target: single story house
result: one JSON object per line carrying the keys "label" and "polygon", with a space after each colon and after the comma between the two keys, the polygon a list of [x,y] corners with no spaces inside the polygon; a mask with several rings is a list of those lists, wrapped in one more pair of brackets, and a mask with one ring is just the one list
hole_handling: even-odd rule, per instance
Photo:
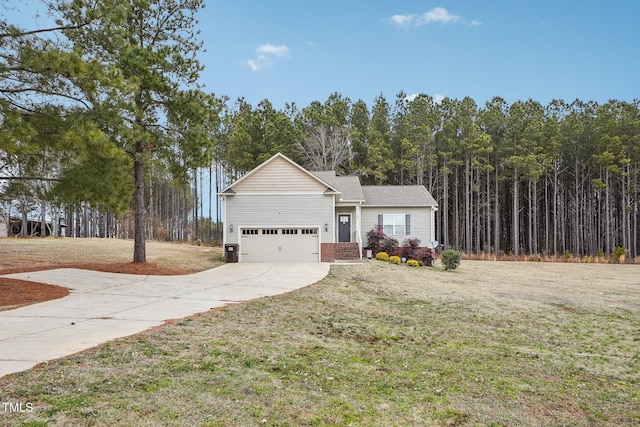
{"label": "single story house", "polygon": [[424,247],[435,239],[435,214],[438,204],[424,186],[362,186],[357,176],[337,176],[334,171],[310,172],[282,154],[278,153],[218,193],[224,199],[224,244],[238,244],[238,262],[306,261],[331,262],[338,260],[360,259],[366,243],[366,233],[373,229],[378,229],[402,243],[405,239],[418,238]]}

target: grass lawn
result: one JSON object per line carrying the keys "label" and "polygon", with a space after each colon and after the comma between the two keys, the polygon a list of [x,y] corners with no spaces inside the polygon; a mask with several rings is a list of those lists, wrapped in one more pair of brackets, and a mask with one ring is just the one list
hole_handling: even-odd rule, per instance
{"label": "grass lawn", "polygon": [[[0,240],[0,274],[18,271],[73,266],[91,268],[98,264],[103,270],[114,271],[108,265],[116,264],[125,270],[133,257],[133,240],[93,238],[43,238],[24,239],[8,238]],[[221,248],[203,247],[185,244],[153,241],[149,240],[146,244],[147,261],[153,268],[176,274],[184,274],[200,271],[223,264]]]}
{"label": "grass lawn", "polygon": [[0,378],[0,402],[31,404],[32,411],[18,413],[0,412],[0,425],[161,426],[323,426],[486,425],[490,426],[587,425],[640,425],[640,266],[619,265],[464,261],[456,271],[398,266],[378,261],[367,261],[361,265],[336,265],[324,280],[300,291],[203,313],[142,334],[116,340],[74,356],[38,366],[30,371]]}

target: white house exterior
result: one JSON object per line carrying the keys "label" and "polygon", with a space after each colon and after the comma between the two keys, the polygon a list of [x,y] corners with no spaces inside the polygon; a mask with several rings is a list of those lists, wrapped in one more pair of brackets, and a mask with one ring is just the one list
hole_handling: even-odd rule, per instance
{"label": "white house exterior", "polygon": [[391,231],[388,235],[397,239],[401,243],[406,238],[419,238],[424,246],[433,240],[434,220],[437,204],[424,186],[395,186],[391,187],[361,186],[358,178],[354,176],[336,176],[334,172],[310,172],[280,153],[269,159],[219,193],[224,199],[224,244],[238,244],[238,262],[313,261],[331,262],[337,259],[359,259],[366,244],[366,233],[373,228]]}

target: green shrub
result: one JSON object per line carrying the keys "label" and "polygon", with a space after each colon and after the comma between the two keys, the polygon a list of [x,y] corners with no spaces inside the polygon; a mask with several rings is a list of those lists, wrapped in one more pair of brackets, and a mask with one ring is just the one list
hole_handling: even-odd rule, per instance
{"label": "green shrub", "polygon": [[623,248],[618,246],[614,249],[613,254],[614,258],[616,263],[620,263],[622,257],[625,256],[626,258],[627,253],[626,249]]}
{"label": "green shrub", "polygon": [[442,252],[441,257],[445,270],[453,270],[457,268],[460,264],[461,258],[461,253],[455,250],[449,249]]}
{"label": "green shrub", "polygon": [[407,266],[413,267],[417,267],[419,266],[419,262],[417,260],[411,259],[407,261]]}
{"label": "green shrub", "polygon": [[401,264],[401,260],[400,257],[396,256],[392,256],[388,259],[389,261],[390,262],[399,265]]}
{"label": "green shrub", "polygon": [[378,260],[387,261],[389,260],[389,255],[385,252],[378,252],[376,255],[376,259]]}

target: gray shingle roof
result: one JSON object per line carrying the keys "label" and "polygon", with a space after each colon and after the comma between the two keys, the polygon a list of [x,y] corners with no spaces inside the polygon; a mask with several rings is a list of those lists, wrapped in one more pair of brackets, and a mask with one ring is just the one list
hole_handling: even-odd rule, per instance
{"label": "gray shingle roof", "polygon": [[347,201],[363,201],[365,199],[359,179],[357,176],[336,176],[335,171],[313,171],[311,173],[337,190],[341,192],[340,199]]}
{"label": "gray shingle roof", "polygon": [[437,202],[425,187],[420,185],[414,185],[410,186],[363,186],[361,187],[365,197],[365,201],[362,206],[438,206]]}

